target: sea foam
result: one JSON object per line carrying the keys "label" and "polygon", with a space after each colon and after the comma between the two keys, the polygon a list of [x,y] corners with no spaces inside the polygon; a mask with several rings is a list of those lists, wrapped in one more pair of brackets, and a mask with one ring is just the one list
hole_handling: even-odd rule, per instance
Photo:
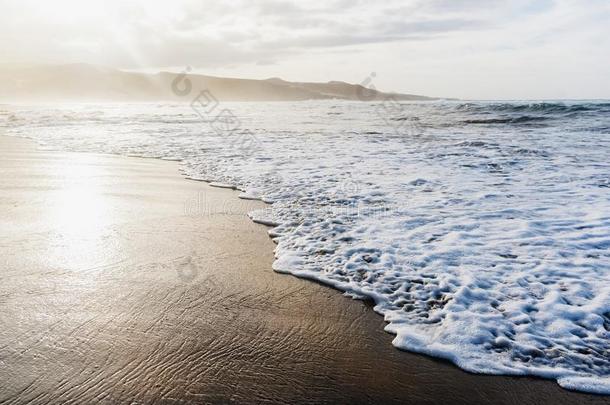
{"label": "sea foam", "polygon": [[610,395],[610,103],[537,103],[445,102],[401,104],[401,109],[390,114],[377,103],[317,102],[291,103],[224,103],[240,120],[240,130],[247,130],[254,142],[238,142],[200,119],[187,105],[141,105],[3,106],[1,126],[8,135],[29,136],[54,148],[178,159],[186,176],[240,189],[244,198],[259,198],[273,205],[249,215],[254,221],[275,226],[269,233],[277,243],[274,270],[325,282],[353,297],[374,299],[376,311],[384,315],[397,347],[448,359],[466,370],[479,373],[533,375],[556,379],[562,387]]}

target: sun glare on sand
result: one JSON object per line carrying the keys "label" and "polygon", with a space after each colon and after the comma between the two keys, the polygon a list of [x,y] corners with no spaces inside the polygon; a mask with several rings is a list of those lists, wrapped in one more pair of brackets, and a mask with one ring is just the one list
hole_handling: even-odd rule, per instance
{"label": "sun glare on sand", "polygon": [[111,218],[109,207],[108,196],[103,193],[101,181],[104,174],[104,167],[95,164],[95,156],[80,155],[68,160],[57,168],[55,175],[60,186],[50,201],[51,206],[49,220],[51,227],[59,231],[57,239],[53,241],[55,247],[53,250],[58,261],[69,264],[75,268],[84,263],[90,262],[94,256],[100,254],[100,245],[104,229],[110,222]]}

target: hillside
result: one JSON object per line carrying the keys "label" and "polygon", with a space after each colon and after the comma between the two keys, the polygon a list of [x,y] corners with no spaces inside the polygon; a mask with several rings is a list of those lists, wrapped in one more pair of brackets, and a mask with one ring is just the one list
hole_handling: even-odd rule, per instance
{"label": "hillside", "polygon": [[[2,83],[0,90],[0,102],[21,101],[173,101],[184,100],[188,96],[179,94],[188,85],[184,76],[178,73],[162,72],[155,74],[129,72],[116,69],[84,64],[71,64],[67,65],[22,66],[0,65],[0,79]],[[359,100],[363,101],[382,100],[390,96],[400,100],[433,100],[433,98],[418,95],[385,93],[349,83],[334,81],[323,83],[289,82],[277,78],[261,80],[226,78],[194,74],[189,74],[185,77],[191,85],[189,95],[198,94],[199,90],[207,89],[220,101],[287,101],[329,99]]]}

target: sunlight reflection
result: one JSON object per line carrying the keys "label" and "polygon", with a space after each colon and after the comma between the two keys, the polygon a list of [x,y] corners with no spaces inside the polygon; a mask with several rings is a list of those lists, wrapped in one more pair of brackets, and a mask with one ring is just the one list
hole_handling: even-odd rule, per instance
{"label": "sunlight reflection", "polygon": [[104,194],[102,181],[105,170],[102,165],[96,164],[95,157],[83,155],[70,160],[59,166],[54,174],[62,185],[53,199],[50,220],[54,228],[59,231],[59,238],[54,241],[56,259],[62,267],[77,268],[88,265],[94,257],[103,252],[103,228],[108,225],[110,220],[108,201],[108,196]]}

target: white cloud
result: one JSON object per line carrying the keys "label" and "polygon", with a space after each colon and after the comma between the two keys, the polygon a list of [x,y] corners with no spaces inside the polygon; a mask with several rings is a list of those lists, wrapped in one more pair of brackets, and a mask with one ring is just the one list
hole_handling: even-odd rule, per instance
{"label": "white cloud", "polygon": [[524,0],[391,0],[383,2],[336,0],[297,2],[276,0],[254,1],[211,1],[177,0],[160,4],[141,0],[45,1],[23,0],[19,2],[0,0],[0,60],[7,62],[41,63],[88,62],[127,68],[152,68],[194,66],[205,72],[260,78],[278,76],[294,80],[362,80],[372,71],[377,72],[378,88],[426,94],[467,98],[515,98],[610,97],[610,33],[606,22],[610,20],[610,4],[604,0],[543,0],[535,2]]}

